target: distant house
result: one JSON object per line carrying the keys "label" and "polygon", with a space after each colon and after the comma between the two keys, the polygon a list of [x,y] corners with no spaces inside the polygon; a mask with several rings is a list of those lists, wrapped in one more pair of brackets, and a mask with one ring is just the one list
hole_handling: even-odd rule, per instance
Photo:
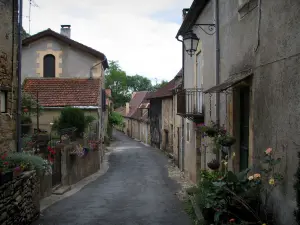
{"label": "distant house", "polygon": [[150,118],[150,123],[151,145],[153,146],[167,151],[171,153],[173,152],[173,144],[174,122],[174,117],[173,94],[173,90],[176,85],[175,78],[168,83],[156,91],[151,93],[151,94],[148,98],[150,101],[150,112],[149,110]]}
{"label": "distant house", "polygon": [[[106,107],[109,101],[102,100],[100,95],[101,91],[101,80],[98,78],[94,79],[82,78],[69,78],[49,79],[29,78],[24,81],[24,91],[30,94],[37,99],[39,103],[44,107],[44,111],[39,118],[39,123],[40,129],[44,129],[50,131],[51,127],[50,123],[52,123],[55,118],[59,117],[61,109],[67,106],[70,106],[80,108],[84,110],[86,115],[91,115],[98,119],[100,118],[100,114]],[[35,128],[36,126],[36,117],[32,117],[33,121]]]}
{"label": "distant house", "polygon": [[[105,104],[101,107],[102,102],[110,102],[111,100],[107,100],[104,88],[104,72],[108,67],[108,62],[106,56],[102,53],[90,47],[71,39],[71,25],[61,25],[61,32],[58,33],[50,29],[48,29],[33,35],[23,40],[22,45],[22,82],[26,80],[28,91],[32,91],[31,88],[36,92],[34,85],[41,85],[40,95],[49,95],[42,104],[46,104],[47,111],[39,122],[44,123],[45,128],[49,129],[48,124],[55,114],[53,107],[63,107],[68,105],[83,108],[94,113],[98,112],[99,126],[101,130],[100,135],[103,135],[99,138],[103,141],[107,123],[107,115],[105,115]],[[47,89],[47,85],[50,85],[56,93]],[[51,98],[56,95],[56,100]],[[69,88],[65,90],[65,84]],[[58,87],[64,89],[59,91]]]}
{"label": "distant house", "polygon": [[149,135],[145,133],[149,130],[147,130],[147,125],[146,126],[145,124],[146,128],[143,127],[145,126],[140,124],[143,123],[147,124],[147,123],[148,111],[147,105],[148,101],[146,100],[146,96],[149,95],[149,91],[143,91],[139,92],[134,92],[132,93],[132,97],[129,103],[126,103],[126,104],[125,108],[119,108],[115,110],[123,114],[125,124],[124,131],[127,135],[131,137],[139,140],[144,139],[148,140],[148,138],[142,138],[142,133],[144,133],[148,136]]}

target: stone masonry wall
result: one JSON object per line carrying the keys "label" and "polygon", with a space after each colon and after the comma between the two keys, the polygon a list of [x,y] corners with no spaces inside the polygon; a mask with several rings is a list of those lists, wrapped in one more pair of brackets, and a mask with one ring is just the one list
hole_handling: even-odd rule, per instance
{"label": "stone masonry wall", "polygon": [[[17,34],[16,36],[17,30],[17,0],[4,0],[0,2],[0,19],[1,17],[0,29],[0,91],[3,91],[7,93],[7,113],[0,113],[0,152],[11,150],[15,148],[14,140],[15,132],[16,98],[17,71]],[[13,26],[13,21],[15,21],[15,26]]]}
{"label": "stone masonry wall", "polygon": [[30,171],[24,173],[10,182],[0,186],[0,225],[12,225],[25,224],[23,225],[31,224],[35,219],[39,217],[40,210],[39,201],[39,182],[35,171]]}

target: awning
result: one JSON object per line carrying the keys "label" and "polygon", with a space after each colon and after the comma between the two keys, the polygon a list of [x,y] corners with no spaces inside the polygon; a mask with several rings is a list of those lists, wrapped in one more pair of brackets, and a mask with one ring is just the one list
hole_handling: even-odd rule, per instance
{"label": "awning", "polygon": [[244,71],[236,74],[230,75],[230,76],[227,80],[220,84],[212,87],[204,91],[204,93],[216,93],[221,92],[231,87],[244,80],[253,74],[253,72],[251,68],[250,70]]}

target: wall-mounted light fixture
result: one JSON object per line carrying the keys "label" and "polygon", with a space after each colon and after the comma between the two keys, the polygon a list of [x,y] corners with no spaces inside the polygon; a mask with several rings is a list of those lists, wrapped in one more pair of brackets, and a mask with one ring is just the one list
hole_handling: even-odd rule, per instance
{"label": "wall-mounted light fixture", "polygon": [[[195,53],[196,52],[199,40],[199,39],[196,34],[192,31],[190,31],[183,35],[183,40],[186,52],[192,57]],[[194,24],[194,26],[197,26],[207,34],[209,35],[213,35],[215,32],[215,24]],[[207,27],[207,30],[203,28],[203,27]]]}

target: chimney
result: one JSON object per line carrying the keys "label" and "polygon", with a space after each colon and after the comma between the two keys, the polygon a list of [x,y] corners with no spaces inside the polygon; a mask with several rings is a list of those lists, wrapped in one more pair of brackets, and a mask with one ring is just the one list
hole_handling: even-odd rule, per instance
{"label": "chimney", "polygon": [[189,8],[184,8],[182,11],[182,20],[183,22],[189,10]]}
{"label": "chimney", "polygon": [[133,99],[136,93],[137,92],[132,92],[131,100],[132,99]]}
{"label": "chimney", "polygon": [[61,25],[61,30],[60,34],[65,36],[69,38],[71,37],[71,25]]}
{"label": "chimney", "polygon": [[129,111],[129,103],[127,101],[125,108],[125,115],[128,115]]}

